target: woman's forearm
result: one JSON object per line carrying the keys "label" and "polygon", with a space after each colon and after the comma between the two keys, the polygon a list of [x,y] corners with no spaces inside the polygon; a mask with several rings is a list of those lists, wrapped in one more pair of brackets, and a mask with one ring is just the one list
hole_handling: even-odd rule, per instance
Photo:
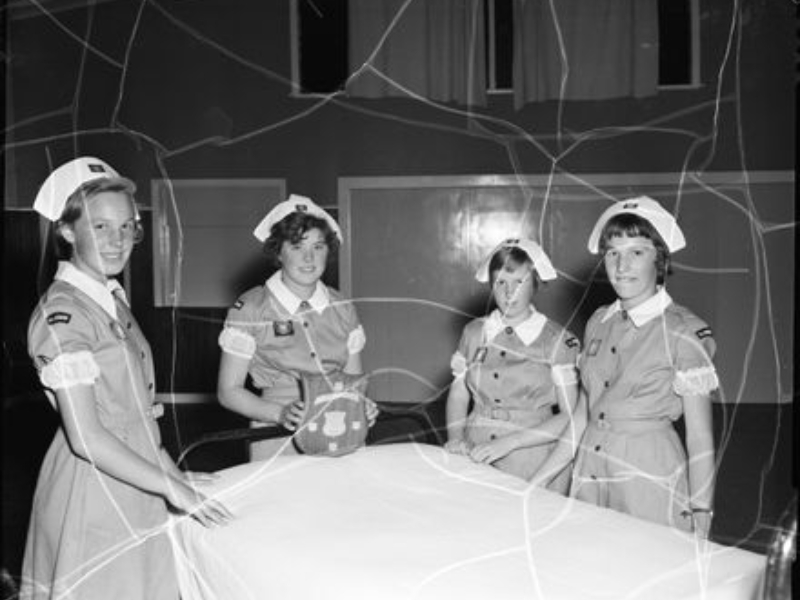
{"label": "woman's forearm", "polygon": [[[132,450],[111,433],[100,426],[90,431],[73,432],[70,437],[70,444],[76,455],[90,463],[104,473],[118,480],[144,491],[156,494],[169,500],[172,486],[183,484],[169,466],[153,463]],[[75,441],[76,436],[80,441]]]}
{"label": "woman's forearm", "polygon": [[268,401],[256,395],[244,387],[232,386],[218,389],[218,397],[221,404],[228,409],[252,420],[267,423],[280,423],[283,406],[277,403]]}
{"label": "woman's forearm", "polygon": [[469,402],[469,393],[463,381],[455,380],[451,386],[450,392],[448,396],[446,408],[446,421],[447,425],[448,441],[456,441],[463,440]]}

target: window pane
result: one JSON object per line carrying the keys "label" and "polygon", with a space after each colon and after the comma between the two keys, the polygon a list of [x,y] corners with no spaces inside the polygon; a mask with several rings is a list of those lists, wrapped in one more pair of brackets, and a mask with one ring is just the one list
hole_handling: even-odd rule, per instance
{"label": "window pane", "polygon": [[495,79],[496,89],[512,89],[513,49],[512,0],[493,0],[495,20],[494,25]]}
{"label": "window pane", "polygon": [[663,86],[676,85],[686,85],[692,83],[692,51],[691,0],[660,0],[658,4],[659,32],[659,85]]}
{"label": "window pane", "polygon": [[302,93],[330,93],[341,89],[348,73],[347,36],[347,0],[297,0],[299,31],[300,88]]}

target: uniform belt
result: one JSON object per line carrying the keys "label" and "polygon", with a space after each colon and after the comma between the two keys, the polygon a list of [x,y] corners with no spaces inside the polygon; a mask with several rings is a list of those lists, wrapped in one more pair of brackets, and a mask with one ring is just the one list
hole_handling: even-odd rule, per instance
{"label": "uniform belt", "polygon": [[510,409],[486,406],[481,404],[476,407],[477,414],[486,418],[502,421],[520,421],[525,422],[529,421],[536,422],[540,422],[549,416],[553,415],[553,407],[558,405],[545,405],[532,410],[526,409]]}
{"label": "uniform belt", "polygon": [[672,427],[672,423],[667,419],[630,419],[608,418],[601,413],[599,417],[591,421],[592,425],[601,431],[624,432],[635,433],[668,429]]}

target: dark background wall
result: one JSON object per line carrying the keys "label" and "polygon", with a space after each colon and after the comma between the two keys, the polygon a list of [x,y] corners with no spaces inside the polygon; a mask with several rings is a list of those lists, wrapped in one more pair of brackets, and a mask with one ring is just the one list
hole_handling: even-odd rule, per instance
{"label": "dark background wall", "polygon": [[516,129],[532,136],[553,154],[569,147],[573,136],[611,128],[611,135],[586,140],[558,161],[558,169],[580,173],[651,172],[693,170],[793,170],[795,22],[793,2],[701,0],[701,87],[665,92],[651,98],[584,102],[534,102],[515,112],[509,95],[490,95],[488,108],[474,110],[475,118],[491,117],[487,133],[470,126],[463,106],[434,107],[409,99],[374,100],[295,98],[290,93],[289,0],[213,0],[167,1],[156,3],[101,2],[91,14],[82,8],[9,23],[9,119],[17,126],[7,134],[12,169],[5,206],[27,206],[48,171],[48,158],[59,164],[79,151],[98,153],[142,184],[140,200],[146,203],[149,179],[163,172],[172,177],[286,177],[287,189],[319,199],[335,199],[337,178],[346,176],[548,172],[552,161],[522,139],[512,137]]}
{"label": "dark background wall", "polygon": [[[326,204],[335,204],[339,177],[487,174],[546,174],[553,168],[572,173],[608,173],[792,171],[795,164],[795,98],[796,22],[793,2],[777,0],[700,0],[701,86],[691,89],[665,91],[650,99],[530,104],[516,112],[509,95],[490,95],[488,106],[469,113],[455,105],[432,106],[409,99],[296,98],[291,95],[289,0],[164,0],[157,3],[108,1],[45,15],[6,20],[6,96],[3,300],[5,473],[15,474],[19,496],[3,498],[4,548],[17,557],[35,471],[55,423],[42,400],[25,352],[25,325],[43,283],[52,274],[53,262],[41,259],[39,223],[27,209],[50,168],[80,154],[98,154],[138,183],[140,203],[148,207],[151,178],[284,178],[289,192],[304,194]],[[722,453],[719,481],[717,534],[720,540],[761,547],[791,494],[792,404],[717,406],[715,417]],[[214,389],[217,362],[216,337],[222,312],[217,309],[156,309],[152,303],[152,256],[146,243],[138,249],[131,267],[134,307],[161,364],[172,365],[175,349],[181,357],[175,368],[159,370],[159,391],[208,392]],[[186,422],[178,406],[164,425],[169,440],[219,425],[221,410],[211,405]],[[530,135],[546,152],[530,143]]]}

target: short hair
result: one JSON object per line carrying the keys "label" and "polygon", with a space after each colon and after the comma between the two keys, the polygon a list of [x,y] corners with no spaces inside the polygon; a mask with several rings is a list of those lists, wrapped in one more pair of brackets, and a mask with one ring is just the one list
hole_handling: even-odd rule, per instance
{"label": "short hair", "polygon": [[666,277],[672,273],[670,264],[671,256],[667,245],[652,223],[638,215],[630,213],[622,213],[614,216],[606,223],[601,234],[599,242],[600,254],[606,254],[611,238],[624,237],[641,237],[651,240],[656,250],[657,284],[662,285]]}
{"label": "short hair", "polygon": [[339,238],[327,220],[304,212],[296,211],[289,214],[272,226],[269,237],[264,242],[264,250],[274,267],[280,267],[280,255],[284,242],[297,245],[310,230],[317,229],[321,232],[329,250],[328,261],[339,249]]}
{"label": "short hair", "polygon": [[527,264],[531,265],[531,280],[534,292],[537,291],[542,282],[529,255],[525,251],[518,247],[514,246],[503,246],[495,253],[490,260],[488,269],[490,285],[494,286],[497,273],[503,269],[514,268]]}
{"label": "short hair", "polygon": [[[72,226],[83,216],[85,202],[97,195],[106,192],[118,192],[126,195],[135,209],[135,198],[136,186],[134,182],[124,177],[116,177],[114,178],[99,178],[84,183],[68,197],[61,215],[53,224],[52,231],[56,257],[60,260],[69,260],[72,256],[72,245],[64,238],[62,230],[64,226]],[[136,227],[136,232],[133,243],[141,242],[144,233],[137,212]]]}

